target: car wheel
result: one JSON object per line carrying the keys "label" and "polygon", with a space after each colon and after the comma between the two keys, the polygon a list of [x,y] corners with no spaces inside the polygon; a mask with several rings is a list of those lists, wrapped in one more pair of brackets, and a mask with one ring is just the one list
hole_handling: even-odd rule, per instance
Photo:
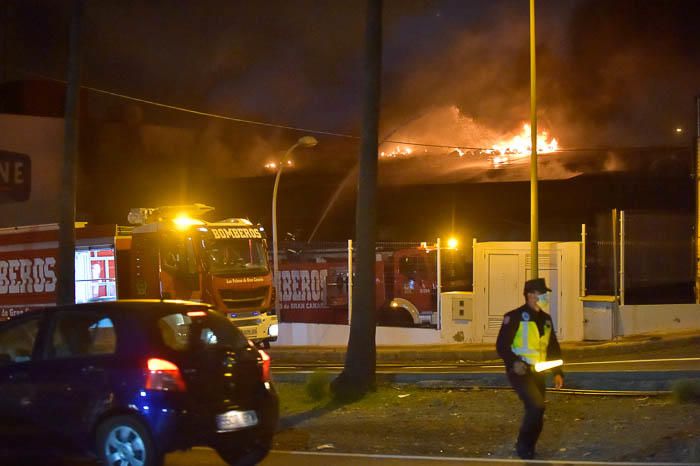
{"label": "car wheel", "polygon": [[138,420],[130,416],[116,416],[106,420],[98,426],[96,438],[96,455],[104,466],[163,466],[163,455],[157,451],[148,431]]}
{"label": "car wheel", "polygon": [[266,457],[270,450],[272,441],[270,440],[260,441],[249,447],[242,447],[239,445],[228,445],[220,444],[215,446],[215,449],[221,458],[230,466],[254,466],[261,462]]}

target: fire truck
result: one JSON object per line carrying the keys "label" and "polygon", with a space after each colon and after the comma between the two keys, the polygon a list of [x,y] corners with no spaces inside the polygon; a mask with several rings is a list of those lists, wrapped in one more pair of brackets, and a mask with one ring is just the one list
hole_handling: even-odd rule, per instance
{"label": "fire truck", "polygon": [[[284,322],[348,324],[348,268],[346,250],[326,248],[307,250],[296,256],[286,253],[280,267],[279,291],[280,313]],[[437,323],[437,249],[424,244],[419,247],[383,251],[378,249],[375,265],[377,321],[379,325],[413,327],[434,327]],[[466,290],[469,284],[467,261],[463,251],[454,248],[442,250],[442,291]]]}
{"label": "fire truck", "polygon": [[[272,272],[269,265],[265,230],[246,219],[230,218],[215,222],[204,221],[200,217],[214,209],[199,203],[194,205],[131,209],[128,218],[131,226],[76,224],[75,277],[76,303],[123,299],[174,299],[200,301],[212,304],[229,318],[249,339],[266,346],[277,339],[278,323],[273,304]],[[58,224],[0,228],[0,319],[6,320],[33,308],[55,305],[58,268]]]}

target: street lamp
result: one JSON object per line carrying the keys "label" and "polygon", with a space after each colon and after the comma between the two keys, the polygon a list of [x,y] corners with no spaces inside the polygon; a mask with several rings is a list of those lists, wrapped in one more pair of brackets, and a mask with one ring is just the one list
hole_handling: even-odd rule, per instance
{"label": "street lamp", "polygon": [[536,41],[535,18],[535,0],[530,0],[530,124],[531,136],[530,172],[531,216],[530,220],[531,232],[531,279],[539,278],[539,214],[538,177],[537,132],[537,111],[536,88]]}
{"label": "street lamp", "polygon": [[276,288],[275,299],[275,309],[278,314],[278,319],[280,319],[279,312],[279,289],[278,246],[277,223],[277,197],[279,181],[284,167],[287,163],[289,157],[297,147],[310,148],[315,146],[319,143],[313,136],[303,136],[292,146],[288,150],[279,162],[274,184],[272,202],[272,221],[273,243],[273,267],[274,283]]}
{"label": "street lamp", "polygon": [[457,238],[455,237],[450,237],[447,243],[448,249],[457,249],[459,242]]}

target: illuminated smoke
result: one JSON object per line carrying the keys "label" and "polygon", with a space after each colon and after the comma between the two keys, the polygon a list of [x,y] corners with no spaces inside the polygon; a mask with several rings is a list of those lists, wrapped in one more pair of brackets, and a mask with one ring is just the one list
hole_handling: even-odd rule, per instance
{"label": "illuminated smoke", "polygon": [[[497,131],[477,122],[473,118],[463,115],[456,106],[435,109],[407,124],[395,133],[391,140],[400,140],[406,143],[387,142],[380,147],[379,158],[383,160],[403,160],[415,157],[448,155],[460,158],[467,157],[479,160],[488,160],[494,168],[499,168],[531,155],[531,126],[526,123],[522,124],[520,131],[499,135]],[[538,154],[548,154],[556,152],[559,147],[557,139],[553,138],[546,129],[538,132],[537,139]],[[438,146],[447,141],[455,143],[455,147],[435,147],[430,144]],[[429,145],[409,145],[414,141]]]}

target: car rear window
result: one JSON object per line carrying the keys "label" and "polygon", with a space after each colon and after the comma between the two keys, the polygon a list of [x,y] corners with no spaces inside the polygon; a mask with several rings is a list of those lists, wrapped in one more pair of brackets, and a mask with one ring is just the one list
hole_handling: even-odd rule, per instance
{"label": "car rear window", "polygon": [[226,347],[237,349],[247,346],[247,340],[239,330],[225,317],[209,312],[195,311],[166,314],[157,321],[158,328],[163,344],[170,349],[178,351],[186,351],[216,347]]}

